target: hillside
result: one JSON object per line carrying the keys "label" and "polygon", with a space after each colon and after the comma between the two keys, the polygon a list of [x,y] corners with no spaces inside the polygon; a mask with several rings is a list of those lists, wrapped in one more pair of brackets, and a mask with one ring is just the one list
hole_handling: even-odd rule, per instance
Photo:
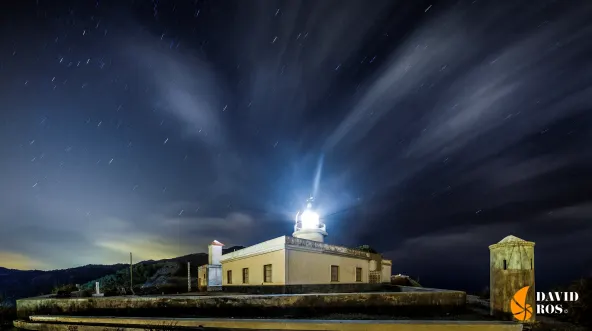
{"label": "hillside", "polygon": [[89,265],[73,268],[48,271],[32,270],[17,270],[4,268],[0,267],[0,296],[11,302],[19,298],[39,295],[51,292],[53,288],[65,284],[74,284],[83,283],[95,278],[114,273],[127,266],[123,264],[116,264],[114,265]]}
{"label": "hillside", "polygon": [[[16,299],[52,293],[61,288],[69,287],[73,289],[75,284],[81,284],[83,289],[92,289],[95,281],[100,281],[102,287],[106,290],[116,291],[120,287],[129,288],[129,264],[116,264],[114,265],[88,265],[73,268],[47,271],[35,270],[17,270],[0,267],[0,296],[9,302],[14,303]],[[197,267],[208,263],[208,253],[197,253],[163,260],[148,260],[134,264],[134,288],[139,287],[156,274],[163,266],[168,266],[170,270],[175,272],[170,277],[183,277],[186,289],[187,262],[191,262],[192,272],[195,276]],[[234,246],[222,251],[226,253],[243,248],[242,246]]]}

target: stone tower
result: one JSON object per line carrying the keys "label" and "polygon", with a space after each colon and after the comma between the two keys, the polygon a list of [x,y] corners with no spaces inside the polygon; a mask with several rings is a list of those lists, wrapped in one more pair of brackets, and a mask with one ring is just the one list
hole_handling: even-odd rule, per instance
{"label": "stone tower", "polygon": [[513,296],[522,288],[529,286],[528,292],[526,298],[526,304],[530,305],[533,312],[531,318],[523,322],[534,322],[536,306],[535,295],[534,242],[530,242],[511,235],[509,235],[497,243],[489,246],[490,254],[490,313],[499,317],[512,318],[512,314],[510,306]]}

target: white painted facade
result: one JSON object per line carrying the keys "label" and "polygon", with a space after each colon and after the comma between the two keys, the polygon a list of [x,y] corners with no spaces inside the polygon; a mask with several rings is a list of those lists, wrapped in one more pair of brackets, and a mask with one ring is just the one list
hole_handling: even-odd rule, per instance
{"label": "white painted facade", "polygon": [[222,249],[224,245],[215,239],[208,247],[208,265],[198,266],[198,287],[205,288],[209,291],[221,290],[222,282],[222,267],[220,263],[222,255]]}

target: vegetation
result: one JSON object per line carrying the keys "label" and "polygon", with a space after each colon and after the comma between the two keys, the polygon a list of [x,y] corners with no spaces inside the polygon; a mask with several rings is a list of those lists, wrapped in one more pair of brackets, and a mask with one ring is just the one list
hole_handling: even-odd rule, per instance
{"label": "vegetation", "polygon": [[592,326],[592,278],[582,278],[582,279],[575,281],[568,285],[555,289],[558,291],[569,291],[578,293],[579,297],[579,300],[575,302],[569,302],[566,307],[569,312],[565,315],[560,315],[560,319],[581,325],[588,326]]}
{"label": "vegetation", "polygon": [[[107,295],[129,294],[130,290],[130,272],[129,267],[118,270],[113,274],[104,276],[86,283],[81,286],[81,290],[94,290],[96,282],[99,282],[101,291]],[[162,262],[144,262],[133,265],[133,278],[134,292],[141,291],[141,286],[151,277],[155,274],[157,270],[163,267],[164,263]]]}
{"label": "vegetation", "polygon": [[392,275],[391,278],[391,284],[394,285],[406,286],[419,287],[423,287],[418,281],[414,279],[409,276],[403,275]]}
{"label": "vegetation", "polygon": [[118,270],[126,266],[118,263],[117,265],[89,265],[68,269],[47,271],[35,270],[28,270],[28,271],[8,269],[0,267],[0,274],[3,274],[0,278],[0,293],[4,293],[4,298],[12,304],[19,298],[36,296],[51,293],[55,288],[64,286],[64,284],[82,284],[97,278],[114,273]]}
{"label": "vegetation", "polygon": [[63,285],[57,286],[52,289],[52,294],[56,294],[59,292],[64,292],[68,293],[73,292],[78,290],[78,288],[73,284],[66,284],[68,285]]}
{"label": "vegetation", "polygon": [[13,322],[12,321],[16,319],[16,307],[8,302],[1,294],[0,296],[0,331],[3,327],[4,326],[9,325]]}
{"label": "vegetation", "polygon": [[378,252],[374,249],[368,245],[362,245],[356,248],[356,249],[360,251],[376,254],[378,254]]}
{"label": "vegetation", "polygon": [[490,298],[490,290],[489,286],[487,286],[481,290],[478,295],[480,299],[489,300]]}

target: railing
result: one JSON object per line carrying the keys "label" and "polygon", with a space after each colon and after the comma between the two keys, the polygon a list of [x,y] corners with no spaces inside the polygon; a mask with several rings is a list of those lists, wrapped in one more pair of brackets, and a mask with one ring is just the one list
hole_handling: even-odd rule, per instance
{"label": "railing", "polygon": [[[294,231],[298,231],[303,229],[302,227],[302,223],[301,221],[297,221],[294,227]],[[323,231],[326,231],[326,225],[323,223],[319,222],[318,228]]]}

